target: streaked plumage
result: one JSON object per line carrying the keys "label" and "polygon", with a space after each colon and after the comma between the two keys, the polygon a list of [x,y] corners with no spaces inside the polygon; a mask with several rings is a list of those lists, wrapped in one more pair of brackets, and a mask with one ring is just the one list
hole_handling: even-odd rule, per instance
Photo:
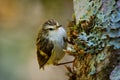
{"label": "streaked plumage", "polygon": [[67,37],[66,32],[62,26],[58,24],[55,20],[51,19],[52,20],[49,20],[43,24],[42,29],[39,31],[38,36],[36,41],[37,51],[37,55],[38,61],[40,68],[45,68],[43,67],[47,64],[58,64],[58,61],[62,59],[65,53],[64,53],[63,49],[65,49],[67,45],[66,41]]}

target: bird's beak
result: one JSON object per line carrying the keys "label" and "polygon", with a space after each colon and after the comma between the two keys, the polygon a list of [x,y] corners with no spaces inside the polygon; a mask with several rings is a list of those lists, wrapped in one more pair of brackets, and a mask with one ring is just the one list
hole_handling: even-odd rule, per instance
{"label": "bird's beak", "polygon": [[55,28],[58,28],[62,26],[63,25],[59,25]]}

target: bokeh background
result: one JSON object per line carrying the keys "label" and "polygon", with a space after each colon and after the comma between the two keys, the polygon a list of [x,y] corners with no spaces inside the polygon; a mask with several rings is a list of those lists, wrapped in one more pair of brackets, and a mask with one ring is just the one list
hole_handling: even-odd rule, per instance
{"label": "bokeh background", "polygon": [[64,66],[46,66],[44,72],[43,70],[39,70],[39,68],[36,57],[36,51],[35,40],[38,30],[43,23],[44,22],[49,19],[53,18],[57,20],[58,22],[64,26],[66,26],[69,20],[71,20],[71,19],[73,12],[73,7],[72,0],[0,0],[0,80],[66,80],[68,77],[64,74],[66,74],[66,68],[65,70]]}

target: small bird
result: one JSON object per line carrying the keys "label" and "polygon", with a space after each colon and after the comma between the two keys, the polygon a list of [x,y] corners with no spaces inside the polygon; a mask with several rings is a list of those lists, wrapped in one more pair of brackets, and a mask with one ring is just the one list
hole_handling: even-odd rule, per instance
{"label": "small bird", "polygon": [[53,19],[51,19],[47,21],[42,25],[42,28],[39,32],[36,40],[37,52],[37,57],[40,69],[43,68],[44,70],[44,66],[47,64],[50,64],[57,65],[60,60],[64,57],[65,53],[63,50],[66,49],[67,45],[67,40],[66,42],[67,36],[65,29],[61,26],[63,25],[59,25],[58,22]]}

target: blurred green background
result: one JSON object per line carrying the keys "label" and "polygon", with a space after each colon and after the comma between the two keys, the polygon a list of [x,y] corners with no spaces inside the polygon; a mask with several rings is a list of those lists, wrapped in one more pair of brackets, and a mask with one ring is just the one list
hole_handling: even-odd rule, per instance
{"label": "blurred green background", "polygon": [[49,19],[53,18],[57,20],[58,22],[64,26],[66,26],[68,22],[71,18],[73,11],[73,9],[72,0],[0,0],[0,80],[66,80],[67,78],[65,75],[66,70],[65,69],[63,66],[57,67],[54,66],[48,67],[43,71],[44,70],[39,70],[39,68],[36,57],[36,51],[35,40],[38,30],[43,23],[44,22]]}

